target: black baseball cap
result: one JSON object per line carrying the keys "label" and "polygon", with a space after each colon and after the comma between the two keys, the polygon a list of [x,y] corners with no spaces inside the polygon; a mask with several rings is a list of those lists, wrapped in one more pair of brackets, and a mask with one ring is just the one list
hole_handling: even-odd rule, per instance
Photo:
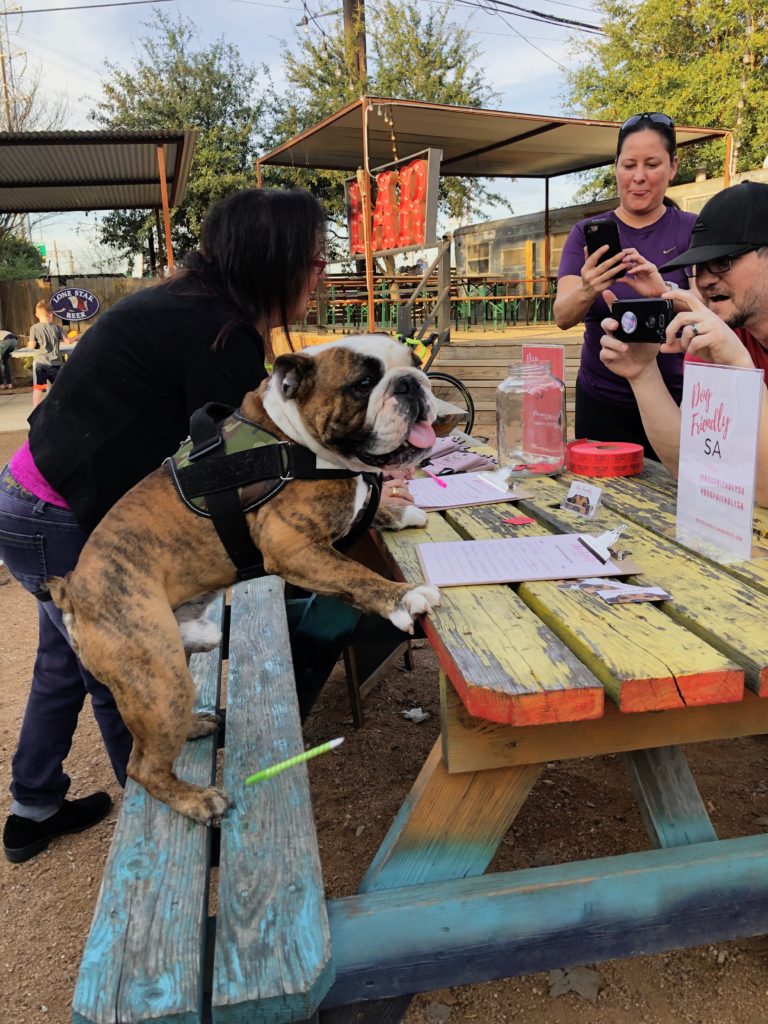
{"label": "black baseball cap", "polygon": [[690,249],[658,268],[663,272],[678,267],[704,263],[710,260],[740,255],[768,244],[768,184],[753,182],[742,182],[715,195],[704,205],[693,228]]}

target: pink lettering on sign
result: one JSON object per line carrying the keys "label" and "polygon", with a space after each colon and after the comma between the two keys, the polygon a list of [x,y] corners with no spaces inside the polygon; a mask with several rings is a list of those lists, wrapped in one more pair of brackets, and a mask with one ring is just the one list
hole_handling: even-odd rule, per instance
{"label": "pink lettering on sign", "polygon": [[704,387],[697,382],[692,389],[690,432],[691,436],[697,436],[702,434],[719,435],[723,440],[727,438],[732,419],[726,412],[725,401],[721,400],[716,407],[712,409],[713,396],[710,388]]}

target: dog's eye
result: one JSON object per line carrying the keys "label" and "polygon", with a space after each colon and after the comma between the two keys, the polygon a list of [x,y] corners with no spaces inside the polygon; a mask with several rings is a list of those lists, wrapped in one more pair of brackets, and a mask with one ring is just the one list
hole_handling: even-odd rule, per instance
{"label": "dog's eye", "polygon": [[364,397],[368,396],[375,386],[375,379],[371,376],[365,376],[353,384],[351,389],[354,394],[359,397]]}

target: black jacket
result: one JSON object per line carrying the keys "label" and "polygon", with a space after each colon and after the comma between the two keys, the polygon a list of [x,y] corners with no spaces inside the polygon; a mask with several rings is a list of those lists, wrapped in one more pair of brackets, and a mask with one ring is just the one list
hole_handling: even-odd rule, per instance
{"label": "black jacket", "polygon": [[193,278],[146,288],[116,303],[86,332],[60,372],[47,397],[30,417],[30,446],[35,463],[47,481],[67,500],[80,526],[89,533],[122,495],[176,451],[188,434],[190,414],[210,400],[238,407],[245,393],[265,378],[263,343],[258,331],[241,323],[230,332],[223,346],[214,350],[213,344],[223,326],[237,319],[237,312],[221,298],[203,293]]}

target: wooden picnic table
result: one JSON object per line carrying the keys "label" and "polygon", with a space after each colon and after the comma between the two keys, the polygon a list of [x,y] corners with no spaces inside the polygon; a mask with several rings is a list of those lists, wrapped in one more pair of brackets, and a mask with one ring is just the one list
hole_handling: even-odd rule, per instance
{"label": "wooden picnic table", "polygon": [[[674,539],[675,483],[659,466],[648,463],[637,478],[594,481],[604,488],[601,511],[590,522],[558,507],[571,478],[526,480],[534,496],[516,504],[536,521],[528,526],[505,525],[511,505],[501,504],[431,514],[425,529],[381,534],[377,543],[394,576],[414,582],[423,579],[415,547],[423,541],[536,535],[545,532],[597,532],[627,522],[622,541],[642,570],[641,582],[662,586],[673,596],[662,604],[608,605],[592,594],[559,589],[554,582],[445,588],[442,605],[423,624],[440,660],[441,734],[354,895],[325,901],[305,769],[277,776],[267,787],[242,787],[250,766],[281,758],[302,746],[280,583],[270,578],[234,587],[229,645],[200,658],[201,706],[216,706],[215,686],[222,657],[229,658],[224,779],[236,805],[222,821],[216,919],[207,920],[206,876],[212,862],[205,833],[132,786],[127,790],[75,996],[75,1024],[190,1021],[337,1024],[398,1024],[416,992],[743,937],[768,932],[768,834],[718,840],[680,744],[768,733],[768,651],[764,642],[768,565],[768,512],[756,512],[756,558],[721,566],[678,545]],[[647,851],[493,874],[484,873],[548,761],[621,752],[652,849]],[[213,767],[214,738],[189,744],[184,755]]]}
{"label": "wooden picnic table", "polygon": [[[382,534],[380,546],[397,578],[423,580],[415,546],[421,542],[535,535],[547,532],[599,532],[627,522],[622,542],[644,574],[628,581],[663,586],[673,598],[660,604],[609,605],[590,593],[559,589],[554,582],[443,589],[443,604],[423,625],[440,659],[442,733],[364,879],[358,896],[336,902],[330,920],[336,980],[322,1006],[368,999],[351,1017],[348,1010],[322,1011],[319,1020],[333,1024],[401,1021],[412,992],[757,934],[768,930],[768,834],[719,841],[679,744],[768,732],[768,649],[764,643],[768,550],[747,562],[721,566],[678,545],[674,538],[675,483],[658,464],[648,463],[639,477],[592,481],[603,487],[603,508],[591,522],[558,507],[572,478],[526,480],[535,496],[516,505],[537,521],[531,526],[504,525],[510,505],[485,506],[432,514],[426,529]],[[547,762],[621,751],[652,846],[651,851],[488,876],[484,872]],[[766,512],[756,512],[756,534],[768,533]]]}

